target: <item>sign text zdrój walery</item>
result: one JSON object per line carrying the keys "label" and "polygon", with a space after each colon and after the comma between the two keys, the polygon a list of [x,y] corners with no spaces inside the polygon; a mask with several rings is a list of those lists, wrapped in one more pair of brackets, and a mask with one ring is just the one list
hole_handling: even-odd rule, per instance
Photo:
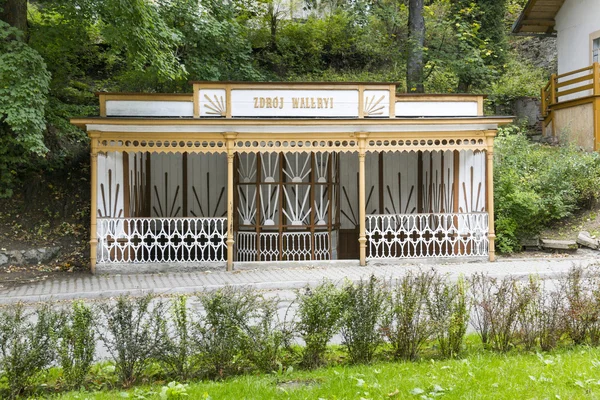
{"label": "sign text zdr\u00f3j walery", "polygon": [[[313,109],[334,108],[334,97],[292,97],[291,100],[292,108],[311,108]],[[287,101],[286,101],[284,97],[254,97],[254,109],[265,108],[283,109]]]}

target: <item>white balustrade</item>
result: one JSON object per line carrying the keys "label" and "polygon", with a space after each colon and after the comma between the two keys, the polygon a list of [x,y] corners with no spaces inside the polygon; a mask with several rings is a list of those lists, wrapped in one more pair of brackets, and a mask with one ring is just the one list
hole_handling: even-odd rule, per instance
{"label": "white balustrade", "polygon": [[[259,234],[255,232],[238,232],[236,236],[237,238],[237,261],[244,262],[250,262],[257,261],[259,251],[256,246],[258,235],[260,236],[260,261],[278,261],[282,260],[291,261],[308,261],[313,259],[311,232],[303,231],[297,232],[283,232],[281,235],[281,244],[283,248],[280,252],[280,236],[279,232],[262,232]],[[329,232],[314,232],[314,260],[330,260],[330,250],[331,242]]]}
{"label": "white balustrade", "polygon": [[98,218],[97,223],[98,248],[97,263],[157,263],[180,262],[206,262],[225,261],[227,256],[227,223],[226,218]]}
{"label": "white balustrade", "polygon": [[489,248],[488,229],[488,214],[483,211],[473,213],[441,214],[407,214],[385,215],[367,215],[366,227],[367,245],[367,259],[374,259],[433,257],[464,257],[487,256]]}

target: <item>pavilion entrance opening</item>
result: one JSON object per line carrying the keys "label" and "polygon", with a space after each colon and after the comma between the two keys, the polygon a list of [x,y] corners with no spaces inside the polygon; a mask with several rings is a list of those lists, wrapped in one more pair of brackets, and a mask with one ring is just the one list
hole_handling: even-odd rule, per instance
{"label": "pavilion entrance opening", "polygon": [[263,152],[259,153],[241,153],[236,156],[234,182],[234,229],[236,240],[236,261],[242,262],[257,261],[287,261],[328,260],[337,259],[340,214],[339,199],[339,172],[340,166],[338,154],[333,152],[310,152],[292,153]]}

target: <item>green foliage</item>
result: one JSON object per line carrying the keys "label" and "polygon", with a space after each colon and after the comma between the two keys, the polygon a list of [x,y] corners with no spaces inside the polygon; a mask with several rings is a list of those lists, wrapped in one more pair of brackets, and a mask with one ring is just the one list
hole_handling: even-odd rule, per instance
{"label": "green foliage", "polygon": [[367,363],[371,362],[377,349],[382,342],[381,334],[379,330],[383,313],[385,294],[380,282],[372,275],[368,280],[361,280],[356,283],[345,284],[343,299],[343,310],[341,318],[341,334],[351,362],[356,363]]}
{"label": "green foliage", "polygon": [[313,289],[307,288],[297,294],[298,307],[297,316],[298,320],[296,328],[305,345],[302,356],[302,365],[308,368],[314,368],[324,363],[324,357],[327,350],[327,346],[332,337],[339,330],[339,322],[342,311],[342,292],[330,282],[324,282]]}
{"label": "green foliage", "polygon": [[273,299],[260,298],[257,303],[252,318],[251,323],[245,328],[245,338],[243,347],[244,351],[244,356],[259,370],[265,372],[272,372],[283,367],[283,352],[284,348],[289,347],[292,337],[293,331],[286,326],[285,321],[281,322],[278,316],[278,307],[279,301],[277,298]]}
{"label": "green foliage", "polygon": [[159,395],[161,400],[177,400],[182,399],[188,396],[187,389],[189,385],[179,383],[172,381],[167,384],[167,385],[162,387]]}
{"label": "green foliage", "polygon": [[535,67],[525,62],[520,61],[516,59],[510,59],[505,68],[505,72],[499,79],[494,81],[489,88],[489,100],[492,105],[497,106],[511,106],[511,101],[519,97],[538,97],[540,93],[540,89],[546,84],[548,78],[543,70]]}
{"label": "green foliage", "polygon": [[456,282],[449,282],[447,276],[437,276],[432,280],[431,287],[426,299],[429,317],[431,321],[433,334],[437,339],[438,344],[440,348],[440,352],[443,357],[456,357],[461,354],[464,340],[469,322],[470,312],[470,305],[468,301],[468,284],[466,280],[461,278]]}
{"label": "green foliage", "polygon": [[8,398],[16,398],[23,394],[35,377],[51,364],[54,359],[54,351],[56,340],[56,314],[48,304],[40,306],[33,312],[27,312],[22,304],[18,304],[11,309],[0,311],[0,376],[6,380],[8,386],[4,394]]}
{"label": "green foliage", "polygon": [[519,316],[521,311],[528,306],[531,298],[516,277],[508,276],[502,279],[493,278],[484,274],[474,274],[471,278],[471,287],[474,312],[474,327],[480,336],[485,347],[501,352],[506,352],[516,345],[519,326]]}
{"label": "green foliage", "polygon": [[44,60],[39,53],[22,41],[22,33],[0,20],[0,197],[12,196],[12,186],[17,174],[16,170],[23,161],[31,155],[44,155],[47,149],[43,142],[43,133],[45,129],[44,111],[47,101],[50,79]]}
{"label": "green foliage", "polygon": [[82,302],[78,301],[73,303],[71,310],[63,315],[62,314],[59,336],[58,354],[60,364],[62,368],[65,381],[68,387],[75,388],[82,386],[94,360],[95,348],[96,344],[94,327],[95,319],[92,310]]}
{"label": "green foliage", "polygon": [[164,302],[149,295],[142,298],[118,297],[114,303],[107,303],[99,306],[99,310],[102,315],[101,324],[98,329],[98,334],[115,363],[116,371],[120,382],[124,387],[128,387],[138,380],[144,370],[158,353],[163,344],[161,339],[160,330],[164,323]]}
{"label": "green foliage", "polygon": [[500,251],[505,252],[519,251],[520,247],[520,240],[540,233],[542,229],[557,221],[569,217],[577,210],[590,204],[600,197],[600,156],[596,153],[587,153],[570,146],[554,147],[531,143],[517,128],[509,127],[500,130],[495,146],[494,195],[496,217],[497,245]]}
{"label": "green foliage", "polygon": [[199,322],[196,339],[201,351],[205,370],[207,375],[212,378],[222,378],[239,372],[243,366],[238,363],[247,339],[246,332],[259,300],[258,294],[249,290],[236,290],[229,287],[212,292],[199,294],[199,299],[206,315],[199,317]]}
{"label": "green foliage", "polygon": [[457,0],[449,3],[452,17],[451,22],[456,36],[455,51],[456,58],[450,62],[459,79],[459,91],[466,91],[473,85],[481,86],[499,76],[506,57],[506,43],[505,32],[502,17],[506,11],[506,0]]}
{"label": "green foliage", "polygon": [[170,377],[176,377],[184,381],[188,380],[196,374],[198,370],[198,347],[193,338],[194,321],[188,309],[188,301],[186,296],[181,296],[174,298],[171,302],[171,317],[162,329],[161,333],[162,337],[161,341],[163,345],[159,350],[157,358]]}
{"label": "green foliage", "polygon": [[427,299],[430,293],[432,283],[437,277],[433,271],[415,273],[409,272],[394,285],[388,298],[388,311],[385,315],[384,332],[392,346],[395,359],[413,360],[417,358],[422,347],[432,333],[432,325],[427,312]]}

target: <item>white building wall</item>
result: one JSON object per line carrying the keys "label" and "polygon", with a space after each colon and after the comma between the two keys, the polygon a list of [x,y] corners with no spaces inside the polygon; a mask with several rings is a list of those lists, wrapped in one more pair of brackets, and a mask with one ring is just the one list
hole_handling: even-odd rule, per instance
{"label": "white building wall", "polygon": [[558,57],[558,73],[560,74],[589,66],[591,63],[591,55],[590,34],[600,31],[600,0],[566,0],[556,16],[557,45]]}

